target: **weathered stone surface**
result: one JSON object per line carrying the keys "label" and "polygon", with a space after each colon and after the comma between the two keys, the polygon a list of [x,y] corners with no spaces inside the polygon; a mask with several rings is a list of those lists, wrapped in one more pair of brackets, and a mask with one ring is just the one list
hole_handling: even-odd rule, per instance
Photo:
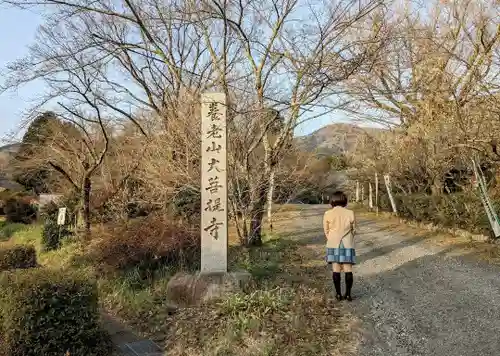
{"label": "weathered stone surface", "polygon": [[196,305],[201,303],[205,303],[224,296],[225,295],[238,292],[244,289],[251,282],[251,275],[247,272],[242,272],[214,273],[209,274],[203,273],[191,274],[183,273],[179,273],[171,278],[167,286],[167,299],[172,302],[180,306]]}
{"label": "weathered stone surface", "polygon": [[118,348],[124,356],[163,356],[163,351],[159,346],[153,342],[149,340],[143,340],[132,343],[129,343],[121,345]]}
{"label": "weathered stone surface", "polygon": [[201,168],[201,202],[202,206],[201,223],[201,271],[208,273],[227,273],[227,252],[228,238],[227,231],[228,227],[227,210],[227,136],[226,113],[225,101],[225,93],[203,93],[201,111],[202,115],[201,126],[202,133],[201,142],[202,147]]}

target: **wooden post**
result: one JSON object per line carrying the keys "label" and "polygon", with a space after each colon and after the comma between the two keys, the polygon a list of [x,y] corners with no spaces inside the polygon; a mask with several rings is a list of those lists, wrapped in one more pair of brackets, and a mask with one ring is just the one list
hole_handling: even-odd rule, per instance
{"label": "wooden post", "polygon": [[397,214],[397,209],[395,201],[393,196],[392,193],[390,180],[390,176],[388,175],[384,175],[384,179],[386,187],[389,197],[392,207],[394,215],[395,214]]}
{"label": "wooden post", "polygon": [[370,210],[373,210],[373,199],[372,184],[373,183],[369,182],[369,206]]}

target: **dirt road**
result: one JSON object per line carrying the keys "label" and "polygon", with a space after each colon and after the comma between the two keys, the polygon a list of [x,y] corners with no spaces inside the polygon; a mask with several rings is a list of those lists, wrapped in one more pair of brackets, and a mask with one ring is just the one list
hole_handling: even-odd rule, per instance
{"label": "dirt road", "polygon": [[[366,218],[358,218],[359,232],[356,239],[358,262],[355,268],[354,302],[344,302],[345,308],[360,318],[364,336],[359,349],[359,356],[441,355],[460,356],[470,355],[493,356],[500,355],[500,268],[479,261],[472,256],[457,255],[452,247],[434,245],[428,241],[428,234],[405,234]],[[314,251],[314,255],[319,259],[323,258],[322,215],[327,206],[309,206],[300,212],[301,218],[296,218],[287,227],[288,232],[296,231],[295,238],[304,240],[306,248]]]}

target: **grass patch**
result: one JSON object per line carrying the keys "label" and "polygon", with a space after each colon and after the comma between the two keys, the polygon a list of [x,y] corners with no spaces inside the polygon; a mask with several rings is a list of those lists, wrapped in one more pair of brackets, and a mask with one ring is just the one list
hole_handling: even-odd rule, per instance
{"label": "grass patch", "polygon": [[239,246],[231,246],[229,251],[230,265],[235,269],[242,269],[248,271],[257,282],[262,282],[271,279],[279,273],[283,271],[282,268],[292,252],[296,250],[297,246],[297,242],[290,240],[281,238],[275,234],[268,234],[263,237],[263,246],[256,248],[243,248]]}
{"label": "grass patch", "polygon": [[40,249],[40,242],[42,227],[43,226],[35,224],[33,225],[25,225],[21,224],[20,228],[13,232],[8,242],[14,244],[31,244],[35,246],[38,252]]}
{"label": "grass patch", "polygon": [[166,288],[169,278],[174,274],[168,267],[155,272],[149,279],[143,279],[141,271],[137,269],[130,270],[125,273],[106,278],[101,278],[99,288],[102,294],[102,303],[106,310],[111,310],[116,314],[127,319],[132,320],[142,315],[151,313],[162,306],[166,292]]}
{"label": "grass patch", "polygon": [[355,335],[349,329],[351,321],[349,315],[344,315],[326,298],[316,289],[303,285],[297,288],[286,286],[260,289],[247,294],[239,294],[228,297],[226,300],[201,307],[182,310],[172,321],[170,327],[175,331],[167,337],[166,347],[169,355],[202,355],[213,356],[224,355],[245,356],[290,355],[294,356],[317,355],[353,355],[355,351]]}
{"label": "grass patch", "polygon": [[278,235],[266,235],[261,248],[244,248],[233,245],[230,250],[231,264],[235,269],[246,268],[253,276],[256,283],[249,291],[228,296],[224,299],[201,307],[184,309],[173,318],[169,319],[168,328],[174,331],[167,334],[165,343],[169,355],[245,356],[290,355],[294,356],[317,355],[354,355],[356,346],[356,334],[349,329],[356,323],[350,314],[341,312],[331,301],[329,286],[325,282],[326,266],[322,263],[315,263],[315,255],[298,240]]}
{"label": "grass patch", "polygon": [[5,219],[1,219],[3,220],[0,220],[0,241],[5,241],[9,240],[17,231],[27,228],[25,224],[17,223],[10,223],[5,220]]}

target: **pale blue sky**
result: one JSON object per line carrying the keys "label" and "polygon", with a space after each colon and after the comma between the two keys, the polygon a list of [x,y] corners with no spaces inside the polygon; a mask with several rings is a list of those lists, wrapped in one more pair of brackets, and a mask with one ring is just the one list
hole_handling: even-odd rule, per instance
{"label": "pale blue sky", "polygon": [[[0,70],[4,68],[8,63],[24,56],[27,52],[27,45],[33,43],[38,25],[41,24],[41,17],[35,13],[6,7],[0,5]],[[23,116],[23,112],[29,105],[28,100],[38,91],[44,90],[40,86],[30,85],[18,92],[10,93],[11,92],[0,95],[0,139],[4,138],[13,132],[17,132]]]}
{"label": "pale blue sky", "polygon": [[[34,12],[5,7],[0,4],[0,70],[4,68],[7,64],[20,58],[27,54],[27,47],[34,42],[37,28],[42,22],[42,17]],[[44,90],[42,85],[31,84],[14,93],[3,93],[0,97],[0,144],[5,143],[4,139],[14,133],[19,137],[19,128],[23,117],[23,113],[29,106],[29,100]],[[297,130],[296,134],[300,135],[309,133],[321,127],[332,123],[334,120],[330,114],[325,116],[309,121]]]}

